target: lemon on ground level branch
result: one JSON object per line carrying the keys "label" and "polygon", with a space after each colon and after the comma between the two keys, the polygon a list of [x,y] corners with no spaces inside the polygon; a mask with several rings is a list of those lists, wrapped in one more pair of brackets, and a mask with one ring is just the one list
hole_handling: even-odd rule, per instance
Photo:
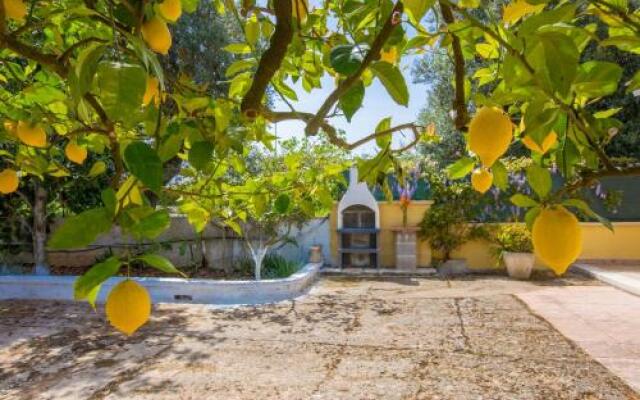
{"label": "lemon on ground level branch", "polygon": [[83,147],[79,146],[75,141],[70,141],[65,148],[65,154],[68,159],[73,162],[77,164],[83,164],[87,156],[87,150]]}
{"label": "lemon on ground level branch", "polygon": [[5,14],[5,18],[12,19],[18,21],[23,21],[27,13],[27,8],[23,1],[19,0],[2,0],[4,4]]}
{"label": "lemon on ground level branch", "polygon": [[181,2],[180,0],[165,0],[158,5],[158,10],[164,19],[168,21],[175,22],[179,19],[182,13]]}
{"label": "lemon on ground level branch", "polygon": [[40,126],[36,124],[32,124],[26,121],[19,121],[16,129],[19,139],[25,144],[30,146],[42,148],[47,146],[47,138],[45,130]]}

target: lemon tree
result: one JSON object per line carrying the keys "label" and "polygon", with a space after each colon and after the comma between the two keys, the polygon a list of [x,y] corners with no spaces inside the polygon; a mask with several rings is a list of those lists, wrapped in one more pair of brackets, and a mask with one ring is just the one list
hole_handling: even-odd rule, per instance
{"label": "lemon tree", "polygon": [[[92,153],[107,155],[114,168],[110,186],[101,193],[102,205],[70,217],[48,240],[49,249],[84,247],[115,226],[140,241],[152,241],[169,226],[169,210],[178,205],[197,229],[212,220],[232,226],[244,218],[260,218],[260,188],[269,186],[276,179],[268,174],[241,193],[232,186],[247,185],[253,180],[237,178],[245,173],[249,149],[272,146],[274,123],[299,120],[307,137],[318,138],[347,151],[374,140],[380,151],[372,158],[359,161],[360,175],[370,182],[385,185],[386,172],[396,168],[403,153],[419,143],[434,141],[433,129],[416,123],[395,124],[384,118],[373,133],[360,132],[362,138],[351,142],[335,128],[334,117],[348,120],[361,111],[372,82],[379,82],[394,102],[405,107],[410,100],[403,60],[430,48],[448,52],[453,63],[455,91],[451,113],[457,128],[467,135],[468,153],[448,169],[454,177],[464,177],[479,167],[473,179],[478,190],[507,182],[501,158],[512,144],[520,141],[531,150],[532,164],[526,178],[536,197],[514,196],[513,204],[530,208],[526,217],[531,226],[546,212],[564,210],[595,216],[578,192],[601,177],[640,174],[638,165],[624,165],[609,157],[604,148],[624,122],[615,118],[620,109],[601,109],[597,106],[624,87],[624,97],[640,90],[640,74],[623,77],[621,65],[584,57],[586,47],[613,48],[633,56],[640,51],[640,15],[627,0],[586,0],[562,2],[539,0],[505,1],[498,6],[478,0],[443,0],[249,1],[212,0],[217,13],[229,16],[242,38],[224,48],[233,60],[217,90],[209,90],[185,75],[168,82],[161,61],[177,50],[172,32],[177,21],[196,9],[199,1],[81,0],[4,0],[0,2],[0,88],[1,147],[0,187],[4,196],[14,196],[25,178],[54,179],[60,170],[60,157],[66,156],[73,164],[85,163]],[[75,296],[93,301],[102,282],[132,260],[118,256],[112,261],[95,265],[79,281]],[[310,93],[324,93],[317,109],[310,110],[299,102],[295,87]],[[174,267],[148,253],[146,264],[176,272]],[[176,181],[215,188],[214,192],[187,190]],[[558,168],[565,184],[553,187],[549,169]],[[275,110],[265,94],[274,93],[288,108]],[[221,198],[220,207],[204,208],[197,199]],[[402,133],[411,140],[399,147],[392,137]],[[284,210],[285,201],[276,198],[265,203]],[[290,205],[302,200],[295,190],[288,195]],[[560,273],[573,256],[556,263],[554,267]],[[178,179],[167,179],[167,171],[177,169]],[[565,217],[568,232],[572,222]],[[308,173],[304,166],[297,173]]]}

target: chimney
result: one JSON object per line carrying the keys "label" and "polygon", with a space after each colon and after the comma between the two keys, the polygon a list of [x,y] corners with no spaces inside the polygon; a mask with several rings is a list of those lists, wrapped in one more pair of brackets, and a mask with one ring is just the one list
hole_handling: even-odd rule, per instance
{"label": "chimney", "polygon": [[358,183],[358,171],[356,166],[352,166],[350,169],[349,176],[349,187],[355,187]]}

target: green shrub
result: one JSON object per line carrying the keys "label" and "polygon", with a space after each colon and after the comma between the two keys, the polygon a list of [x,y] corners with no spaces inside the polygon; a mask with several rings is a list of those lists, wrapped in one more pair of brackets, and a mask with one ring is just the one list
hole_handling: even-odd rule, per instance
{"label": "green shrub", "polygon": [[285,278],[290,276],[300,269],[301,263],[293,260],[289,260],[276,253],[270,253],[265,258],[263,262],[263,276],[268,279]]}
{"label": "green shrub", "polygon": [[524,224],[500,224],[490,235],[490,239],[494,244],[492,251],[499,263],[502,259],[505,252],[524,253],[531,253],[533,249],[530,232]]}

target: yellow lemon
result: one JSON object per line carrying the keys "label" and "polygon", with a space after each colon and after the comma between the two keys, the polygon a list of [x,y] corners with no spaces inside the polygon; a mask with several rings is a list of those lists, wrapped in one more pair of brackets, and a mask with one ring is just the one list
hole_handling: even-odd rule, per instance
{"label": "yellow lemon", "polygon": [[157,6],[158,10],[162,16],[164,18],[169,21],[173,22],[177,21],[180,17],[182,13],[181,2],[180,0],[165,0]]}
{"label": "yellow lemon", "polygon": [[5,12],[5,17],[8,18],[13,19],[17,21],[23,21],[27,14],[27,10],[26,6],[23,1],[19,0],[3,0]]}
{"label": "yellow lemon", "polygon": [[19,179],[16,171],[12,169],[4,169],[0,174],[0,193],[5,194],[13,193],[17,190],[19,183]]}
{"label": "yellow lemon", "polygon": [[531,137],[527,135],[522,139],[522,143],[529,149],[532,151],[544,154],[556,144],[557,140],[557,134],[552,130],[545,138],[543,141],[542,146],[538,145]]}
{"label": "yellow lemon", "polygon": [[43,148],[47,146],[47,138],[45,130],[41,126],[24,121],[19,121],[17,125],[16,131],[19,138],[23,143],[30,146]]}
{"label": "yellow lemon", "polygon": [[534,222],[532,230],[532,238],[535,254],[558,275],[563,274],[567,269],[578,257],[582,249],[582,231],[576,216],[561,206],[553,206],[542,210]]}
{"label": "yellow lemon", "polygon": [[74,141],[70,141],[65,148],[65,154],[68,159],[73,162],[81,165],[85,160],[87,156],[87,152],[86,148],[80,146]]}
{"label": "yellow lemon", "polygon": [[486,168],[481,167],[474,170],[471,176],[471,180],[472,186],[475,190],[483,194],[489,190],[493,182],[493,174]]}
{"label": "yellow lemon", "polygon": [[396,47],[392,47],[388,50],[382,50],[380,54],[380,60],[383,61],[393,64],[395,64],[398,58],[398,52]]}
{"label": "yellow lemon", "polygon": [[305,20],[307,16],[307,12],[309,7],[308,2],[308,0],[293,0],[292,3],[292,14],[293,16],[301,21]]}
{"label": "yellow lemon", "polygon": [[151,309],[151,301],[148,292],[143,286],[132,280],[126,279],[115,286],[108,295],[105,307],[106,311],[106,315],[111,325],[128,336],[132,334],[148,321]]}
{"label": "yellow lemon", "polygon": [[476,114],[472,120],[469,127],[469,147],[480,159],[485,167],[490,167],[501,156],[506,152],[512,139],[513,133],[513,126],[508,116],[504,114],[501,110],[495,107],[482,107]]}
{"label": "yellow lemon", "polygon": [[160,95],[159,82],[157,78],[153,77],[147,77],[146,88],[143,98],[143,105],[148,105],[153,100],[156,107],[160,102]]}
{"label": "yellow lemon", "polygon": [[154,16],[142,25],[141,31],[143,38],[150,48],[154,51],[161,54],[167,54],[172,44],[172,38],[166,23],[158,17]]}

